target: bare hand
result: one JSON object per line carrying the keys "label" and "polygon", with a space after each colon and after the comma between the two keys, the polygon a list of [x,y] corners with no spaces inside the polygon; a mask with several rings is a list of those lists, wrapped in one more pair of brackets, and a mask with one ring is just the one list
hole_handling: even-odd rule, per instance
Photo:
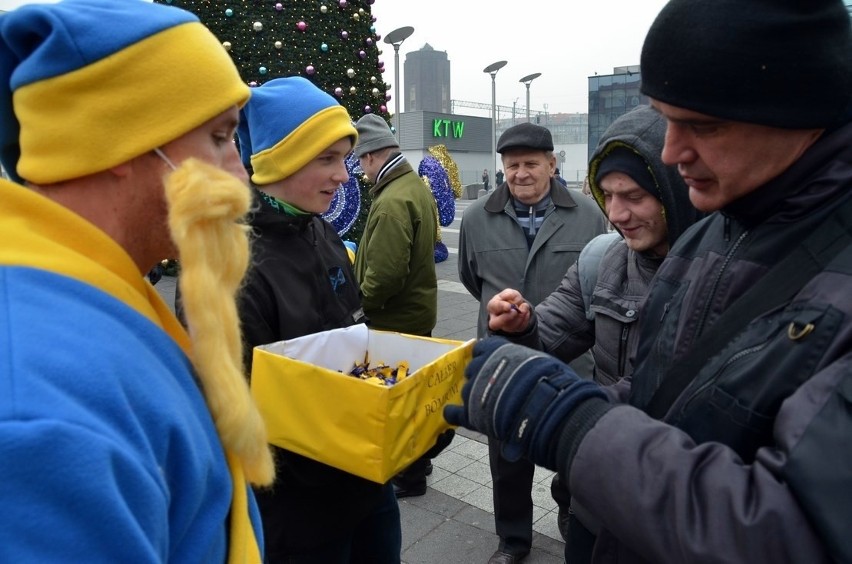
{"label": "bare hand", "polygon": [[527,329],[530,323],[531,315],[530,305],[516,289],[505,289],[493,297],[486,306],[489,316],[488,326],[491,331],[501,331],[507,333],[520,333]]}

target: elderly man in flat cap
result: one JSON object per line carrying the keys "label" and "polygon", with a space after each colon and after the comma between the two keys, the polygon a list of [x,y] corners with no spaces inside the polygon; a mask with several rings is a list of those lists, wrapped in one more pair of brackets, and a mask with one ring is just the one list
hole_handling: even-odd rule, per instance
{"label": "elderly man in flat cap", "polygon": [[[561,279],[588,241],[606,230],[605,219],[591,199],[565,187],[554,178],[556,162],[551,134],[548,129],[531,123],[522,123],[506,130],[499,139],[497,149],[501,157],[507,181],[466,209],[461,225],[458,264],[460,279],[472,295],[480,301],[478,337],[488,335],[487,301],[506,288],[516,289],[535,306],[559,286]],[[531,493],[534,465],[526,460],[510,462],[501,455],[501,442],[488,441],[493,484],[496,530],[500,540],[498,549],[489,561],[498,564],[518,563],[531,549],[533,508]],[[578,371],[590,376],[591,360],[587,353],[573,364]]]}

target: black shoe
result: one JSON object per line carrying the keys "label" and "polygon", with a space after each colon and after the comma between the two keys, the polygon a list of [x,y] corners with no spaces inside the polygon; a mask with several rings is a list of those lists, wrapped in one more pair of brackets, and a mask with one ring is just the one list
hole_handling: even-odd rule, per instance
{"label": "black shoe", "polygon": [[426,465],[424,472],[424,475],[427,476],[431,475],[433,471],[433,465],[431,461],[432,460],[429,460]]}
{"label": "black shoe", "polygon": [[520,556],[506,553],[498,549],[491,557],[488,562],[488,564],[518,564],[526,557],[528,553],[521,555]]}
{"label": "black shoe", "polygon": [[396,484],[393,484],[393,487],[395,495],[398,499],[408,497],[414,497],[421,496],[425,494],[427,488],[425,482],[423,485],[419,486],[412,487],[408,486],[400,486]]}

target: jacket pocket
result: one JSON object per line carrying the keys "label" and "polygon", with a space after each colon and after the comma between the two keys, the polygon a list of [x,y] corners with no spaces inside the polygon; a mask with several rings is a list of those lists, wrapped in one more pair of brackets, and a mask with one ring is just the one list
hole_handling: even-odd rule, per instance
{"label": "jacket pocket", "polygon": [[747,462],[751,462],[758,448],[771,443],[773,425],[781,403],[814,374],[824,362],[824,357],[838,330],[843,317],[842,313],[829,305],[821,307],[803,305],[790,307],[753,322],[719,354],[712,358],[684,393],[673,411],[676,415],[669,421],[691,435],[697,442],[718,441],[730,446]]}

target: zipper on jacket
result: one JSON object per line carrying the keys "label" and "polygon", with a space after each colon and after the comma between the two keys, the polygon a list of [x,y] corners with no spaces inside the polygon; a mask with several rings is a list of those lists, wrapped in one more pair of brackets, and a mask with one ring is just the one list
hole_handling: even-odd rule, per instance
{"label": "zipper on jacket", "polygon": [[627,342],[630,326],[625,324],[622,328],[618,357],[618,375],[619,379],[624,378],[627,353]]}
{"label": "zipper on jacket", "polygon": [[723,239],[725,243],[730,241],[731,230],[730,225],[731,225],[729,216],[724,216],[723,229]]}
{"label": "zipper on jacket", "polygon": [[745,230],[738,238],[729,251],[722,266],[716,274],[711,286],[711,290],[706,298],[705,303],[695,334],[695,338],[699,337],[703,331],[703,328],[709,315],[709,311],[722,276],[724,274],[734,255],[743,241],[749,233],[749,230]]}
{"label": "zipper on jacket", "polygon": [[531,205],[529,209],[529,235],[533,238],[536,234],[536,228],[535,224],[536,218],[535,211],[535,207]]}
{"label": "zipper on jacket", "polygon": [[719,369],[715,372],[713,376],[703,383],[691,393],[685,400],[682,407],[678,408],[676,412],[682,415],[686,412],[695,399],[716,382],[721,374],[731,365],[741,359],[759,352],[765,348],[769,341],[758,344],[738,352],[725,361]]}

